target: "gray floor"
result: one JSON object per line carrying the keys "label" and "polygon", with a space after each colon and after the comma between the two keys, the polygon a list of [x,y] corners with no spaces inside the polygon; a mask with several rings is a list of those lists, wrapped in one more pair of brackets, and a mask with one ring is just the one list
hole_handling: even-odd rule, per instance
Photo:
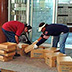
{"label": "gray floor", "polygon": [[16,57],[18,58],[11,60],[13,61],[5,62],[1,62],[0,60],[0,66],[1,68],[15,71],[20,72],[57,72],[57,68],[55,67],[51,68],[47,65],[45,64],[44,59],[31,59],[30,57],[26,57],[25,56],[21,57]]}
{"label": "gray floor", "polygon": [[[45,60],[43,59],[31,59],[30,57],[26,56],[19,56],[21,57],[17,57],[11,61],[7,62],[4,62],[0,61],[0,68],[11,70],[19,72],[58,72],[56,67],[54,67],[50,68],[49,66],[45,64]],[[66,49],[65,52],[66,50],[66,54],[72,57],[72,50],[70,49]]]}

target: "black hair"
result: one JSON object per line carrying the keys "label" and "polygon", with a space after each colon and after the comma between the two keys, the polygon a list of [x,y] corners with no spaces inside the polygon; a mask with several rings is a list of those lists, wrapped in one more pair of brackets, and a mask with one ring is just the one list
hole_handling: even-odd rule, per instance
{"label": "black hair", "polygon": [[25,24],[25,28],[26,26],[28,30],[33,28],[29,25]]}
{"label": "black hair", "polygon": [[27,27],[28,30],[33,28],[29,25]]}
{"label": "black hair", "polygon": [[[39,24],[39,27],[41,27],[46,23],[44,22],[43,22]],[[45,25],[45,26],[46,27],[48,24]]]}
{"label": "black hair", "polygon": [[39,27],[41,27],[46,23],[43,22],[39,24]]}

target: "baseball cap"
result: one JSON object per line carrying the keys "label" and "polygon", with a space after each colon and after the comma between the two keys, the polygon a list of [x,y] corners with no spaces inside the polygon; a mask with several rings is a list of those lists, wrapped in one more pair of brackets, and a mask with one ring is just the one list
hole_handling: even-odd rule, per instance
{"label": "baseball cap", "polygon": [[39,28],[38,31],[40,32],[41,31],[43,27],[45,27],[46,24],[43,22],[39,24]]}
{"label": "baseball cap", "polygon": [[29,25],[25,24],[25,27],[27,27],[29,33],[30,32],[32,31],[32,27]]}

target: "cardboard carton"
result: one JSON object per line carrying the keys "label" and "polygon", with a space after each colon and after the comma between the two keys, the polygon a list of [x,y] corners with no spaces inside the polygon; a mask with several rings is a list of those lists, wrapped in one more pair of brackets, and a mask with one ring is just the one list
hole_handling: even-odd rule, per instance
{"label": "cardboard carton", "polygon": [[62,56],[66,56],[66,54],[63,54],[59,52],[54,52],[56,53],[47,53],[43,54],[45,55],[45,63],[51,67],[56,67],[57,63],[57,57],[60,56],[58,57]]}
{"label": "cardboard carton", "polygon": [[50,53],[59,52],[60,50],[60,48],[50,47],[52,48],[45,48],[44,51],[46,53]]}
{"label": "cardboard carton", "polygon": [[17,47],[17,53],[21,55],[22,56],[26,55],[24,53],[25,48],[30,45],[28,44],[23,43],[21,44],[22,48]]}
{"label": "cardboard carton", "polygon": [[5,53],[0,53],[0,55],[3,55],[7,57],[12,56],[14,56],[16,52],[15,51],[13,52],[6,53],[4,52]]}
{"label": "cardboard carton", "polygon": [[72,72],[72,58],[70,56],[66,56],[64,57],[57,57],[57,66],[58,72]]}
{"label": "cardboard carton", "polygon": [[3,69],[1,69],[1,72],[17,72],[15,71]]}
{"label": "cardboard carton", "polygon": [[0,61],[9,61],[13,59],[13,56],[7,57],[6,57],[2,55],[0,55]]}
{"label": "cardboard carton", "polygon": [[64,57],[57,57],[57,63],[60,65],[66,65],[64,64],[72,65],[72,58],[70,56],[66,56]]}
{"label": "cardboard carton", "polygon": [[26,47],[24,51],[27,53],[33,50],[34,48],[34,44],[38,43],[37,42],[33,42],[32,44]]}
{"label": "cardboard carton", "polygon": [[31,58],[44,58],[44,54],[43,50],[45,49],[39,48],[37,49],[35,49],[31,51]]}
{"label": "cardboard carton", "polygon": [[8,49],[11,48],[16,47],[16,43],[6,42],[5,43],[1,43],[0,45],[0,49],[6,49],[4,48]]}

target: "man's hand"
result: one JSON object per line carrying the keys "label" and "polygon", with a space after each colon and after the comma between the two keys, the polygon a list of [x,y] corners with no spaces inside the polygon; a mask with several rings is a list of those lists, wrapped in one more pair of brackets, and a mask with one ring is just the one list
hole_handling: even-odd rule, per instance
{"label": "man's hand", "polygon": [[35,43],[34,48],[35,49],[39,48],[38,47]]}
{"label": "man's hand", "polygon": [[16,35],[15,34],[15,39],[18,45],[19,41],[18,36]]}

